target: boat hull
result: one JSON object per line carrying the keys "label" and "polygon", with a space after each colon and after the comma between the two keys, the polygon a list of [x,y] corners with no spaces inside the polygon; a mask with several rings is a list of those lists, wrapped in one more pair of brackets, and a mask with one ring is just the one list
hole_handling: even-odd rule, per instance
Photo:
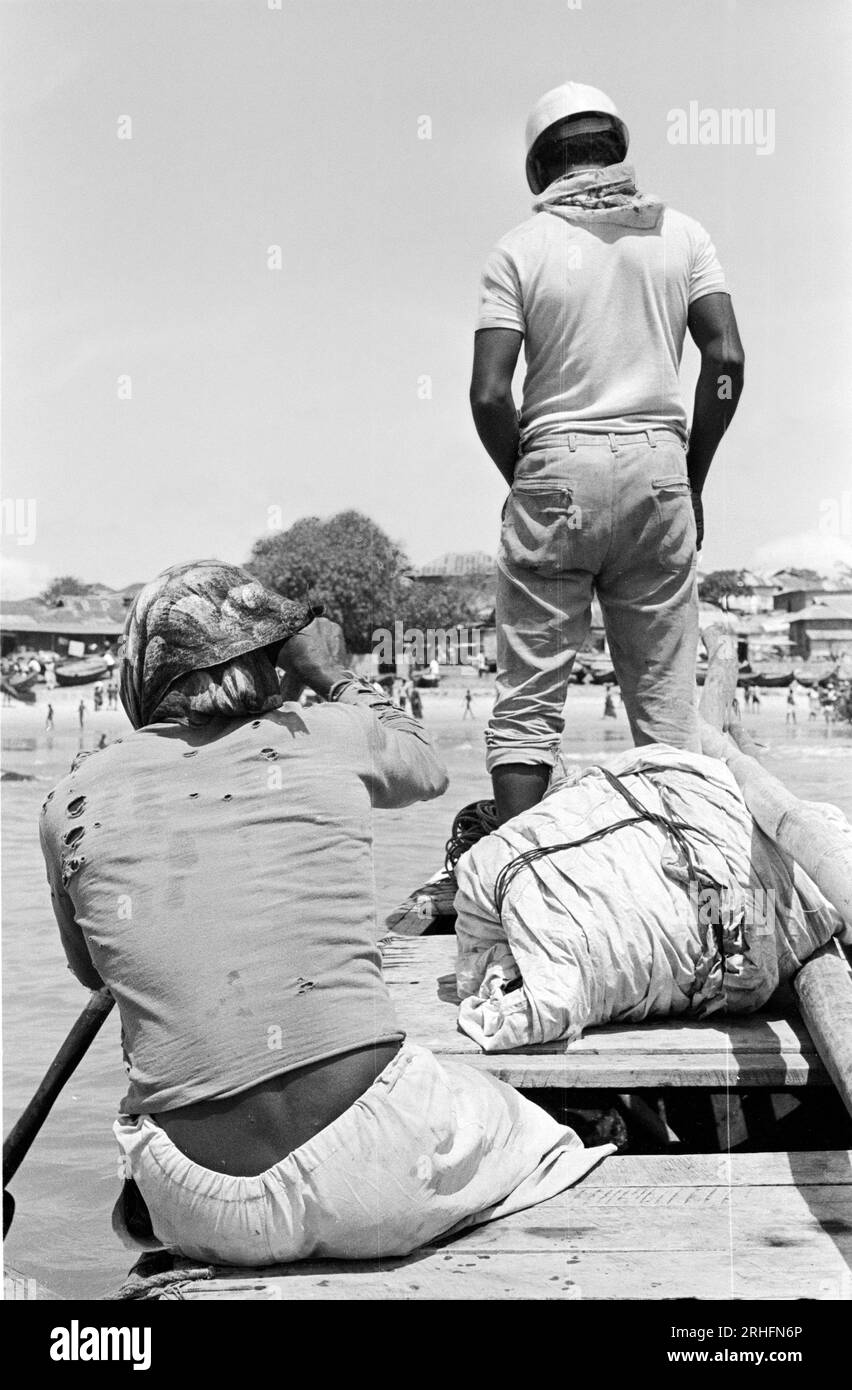
{"label": "boat hull", "polygon": [[55,672],[57,684],[64,687],[90,684],[100,679],[108,678],[110,669],[106,662],[82,659],[78,662],[70,662],[57,665]]}

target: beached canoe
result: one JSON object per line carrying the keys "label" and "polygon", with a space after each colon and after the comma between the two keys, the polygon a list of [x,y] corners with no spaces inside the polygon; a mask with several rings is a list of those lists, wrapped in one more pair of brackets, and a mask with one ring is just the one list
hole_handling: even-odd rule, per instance
{"label": "beached canoe", "polygon": [[41,672],[27,672],[8,675],[4,675],[0,681],[0,685],[4,692],[25,703],[32,704],[36,702],[36,694],[32,687],[41,677]]}
{"label": "beached canoe", "polygon": [[98,680],[108,677],[110,673],[110,666],[100,657],[71,659],[56,665],[55,672],[57,684],[61,686],[73,686],[89,684]]}
{"label": "beached canoe", "polygon": [[759,672],[750,682],[750,683],[762,688],[790,687],[794,679],[793,670],[776,674]]}

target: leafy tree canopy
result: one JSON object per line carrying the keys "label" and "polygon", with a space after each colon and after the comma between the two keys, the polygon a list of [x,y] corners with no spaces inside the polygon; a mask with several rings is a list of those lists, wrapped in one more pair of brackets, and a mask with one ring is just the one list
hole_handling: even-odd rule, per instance
{"label": "leafy tree canopy", "polygon": [[72,575],[63,575],[53,579],[39,595],[40,602],[50,605],[55,605],[60,596],[64,594],[75,595],[84,595],[90,592],[93,586]]}
{"label": "leafy tree canopy", "polygon": [[374,629],[390,626],[402,613],[403,577],[409,566],[404,552],[375,522],[356,510],[345,511],[326,519],[309,517],[298,520],[289,529],[259,538],[254,544],[247,568],[266,585],[285,596],[323,603],[326,616],[340,623],[349,650],[357,653],[372,650]]}
{"label": "leafy tree canopy", "polygon": [[738,597],[751,594],[753,590],[746,578],[745,570],[721,570],[712,572],[703,579],[699,586],[699,596],[703,601],[715,604],[723,608],[727,608],[727,600],[731,597]]}

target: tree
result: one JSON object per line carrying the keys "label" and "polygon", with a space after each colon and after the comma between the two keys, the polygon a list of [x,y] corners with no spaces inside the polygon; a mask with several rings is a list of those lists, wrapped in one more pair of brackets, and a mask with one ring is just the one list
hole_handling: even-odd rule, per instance
{"label": "tree", "polygon": [[449,629],[457,625],[472,626],[479,622],[482,606],[478,589],[461,581],[451,579],[435,583],[419,581],[412,582],[402,598],[400,615],[406,627],[423,629]]}
{"label": "tree", "polygon": [[750,595],[753,591],[746,579],[744,570],[722,570],[712,572],[703,579],[699,586],[699,596],[703,601],[711,603],[727,610],[729,598]]}
{"label": "tree", "polygon": [[326,616],[340,623],[350,652],[366,652],[372,650],[374,629],[391,626],[402,613],[403,575],[410,566],[404,553],[375,522],[353,509],[326,518],[308,517],[295,522],[288,530],[260,538],[254,545],[247,569],[267,586],[287,597],[322,602]]}
{"label": "tree", "polygon": [[72,575],[63,575],[52,580],[38,597],[42,603],[55,606],[60,596],[64,594],[75,595],[83,595],[88,593],[93,586]]}

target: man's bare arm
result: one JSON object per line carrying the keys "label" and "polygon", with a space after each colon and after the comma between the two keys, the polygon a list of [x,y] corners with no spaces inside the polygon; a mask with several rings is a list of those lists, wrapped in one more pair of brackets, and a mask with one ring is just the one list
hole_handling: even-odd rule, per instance
{"label": "man's bare arm", "polygon": [[475,333],[474,359],[470,393],[470,402],[475,425],[481,441],[508,484],[512,485],[519,444],[519,432],[517,412],[512,395],[512,380],[523,337],[521,331],[505,328],[483,328]]}
{"label": "man's bare arm", "polygon": [[744,354],[730,296],[725,293],[713,293],[698,299],[688,310],[688,329],[701,354],[701,368],[696,388],[687,459],[688,476],[695,501],[700,545],[703,529],[700,498],[716,450],[735,413],[743,387],[744,373]]}

